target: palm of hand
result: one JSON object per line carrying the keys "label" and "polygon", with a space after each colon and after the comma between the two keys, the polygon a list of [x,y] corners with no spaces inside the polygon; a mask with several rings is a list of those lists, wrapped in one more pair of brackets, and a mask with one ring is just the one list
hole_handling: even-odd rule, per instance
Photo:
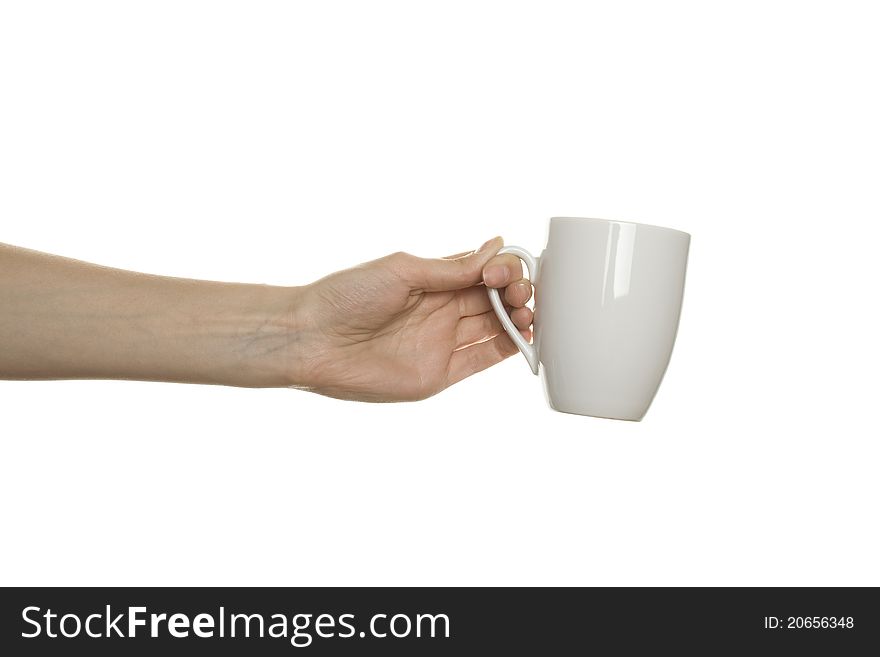
{"label": "palm of hand", "polygon": [[[315,343],[312,380],[316,382],[314,390],[333,397],[378,401],[416,400],[431,396],[451,384],[512,354],[516,350],[492,312],[484,286],[474,284],[458,290],[431,291],[415,288],[402,272],[401,260],[420,261],[404,254],[398,254],[330,275],[312,284],[308,292],[318,298],[313,307],[320,309],[314,318],[314,331],[321,336]],[[489,346],[473,345],[483,340]]]}

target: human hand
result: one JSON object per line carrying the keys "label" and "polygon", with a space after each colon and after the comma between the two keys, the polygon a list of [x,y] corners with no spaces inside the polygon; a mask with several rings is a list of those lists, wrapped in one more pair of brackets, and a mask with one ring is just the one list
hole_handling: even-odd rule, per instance
{"label": "human hand", "polygon": [[515,325],[528,340],[531,336],[532,311],[524,306],[531,296],[531,284],[522,278],[521,261],[513,255],[495,255],[504,242],[496,237],[475,251],[437,259],[420,258],[401,252],[332,274],[300,289],[291,309],[291,342],[294,352],[289,359],[294,386],[338,398],[380,402],[424,399],[469,376],[490,367],[518,351],[492,310],[482,278],[485,273],[486,285],[505,288],[503,296]]}

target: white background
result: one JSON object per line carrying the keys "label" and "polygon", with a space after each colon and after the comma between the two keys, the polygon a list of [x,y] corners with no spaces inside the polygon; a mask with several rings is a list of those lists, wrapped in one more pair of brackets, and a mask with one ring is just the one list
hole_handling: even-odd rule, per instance
{"label": "white background", "polygon": [[627,423],[554,414],[520,355],[423,403],[390,405],[346,403],[301,392],[123,382],[0,382],[0,580],[4,584],[377,585],[880,585],[878,518],[878,230],[880,24],[867,3],[827,2],[646,3],[478,2],[152,2],[7,3],[0,10],[0,241],[129,269],[198,278],[295,285],[399,249],[430,257],[474,248],[493,235],[540,251],[550,215],[597,216],[667,225],[693,233],[691,258],[679,339],[666,379],[644,423]]}

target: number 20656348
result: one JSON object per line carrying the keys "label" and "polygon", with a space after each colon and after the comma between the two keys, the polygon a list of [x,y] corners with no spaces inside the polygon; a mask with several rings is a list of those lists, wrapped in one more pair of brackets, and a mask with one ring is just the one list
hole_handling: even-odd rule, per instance
{"label": "number 20656348", "polygon": [[850,616],[764,616],[764,629],[852,629],[855,625],[854,618]]}

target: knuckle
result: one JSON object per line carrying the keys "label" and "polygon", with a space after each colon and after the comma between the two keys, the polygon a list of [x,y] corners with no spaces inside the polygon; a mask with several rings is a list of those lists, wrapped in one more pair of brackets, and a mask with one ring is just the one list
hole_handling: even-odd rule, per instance
{"label": "knuckle", "polygon": [[503,258],[503,263],[511,272],[515,274],[517,273],[522,274],[522,261],[516,256],[512,254],[505,254],[499,257]]}
{"label": "knuckle", "polygon": [[405,275],[411,267],[414,256],[402,251],[397,251],[386,256],[383,259],[385,263],[391,271],[400,277],[405,277]]}

